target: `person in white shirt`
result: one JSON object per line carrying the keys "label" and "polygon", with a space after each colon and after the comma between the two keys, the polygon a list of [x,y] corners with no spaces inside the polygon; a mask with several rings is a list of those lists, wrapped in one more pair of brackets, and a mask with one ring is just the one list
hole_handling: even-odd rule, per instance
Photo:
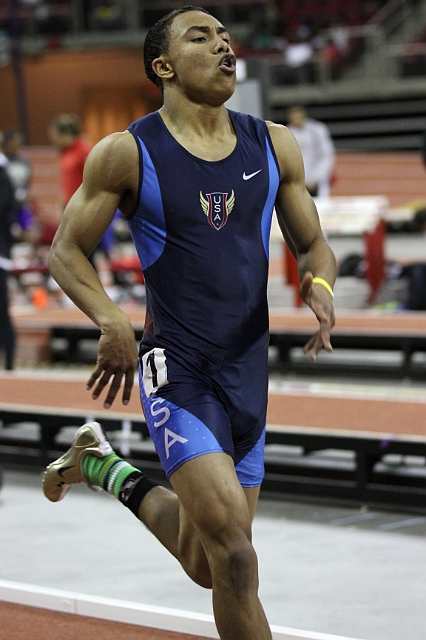
{"label": "person in white shirt", "polygon": [[309,82],[310,76],[310,64],[313,58],[314,50],[311,43],[306,40],[297,40],[299,41],[289,43],[286,47],[284,57],[285,63],[289,69],[293,71],[295,80],[299,84],[305,84]]}
{"label": "person in white shirt", "polygon": [[287,116],[288,120],[288,127],[296,138],[302,154],[305,171],[305,185],[311,196],[326,197],[330,195],[330,185],[335,159],[335,151],[333,142],[327,126],[323,123],[308,117],[306,110],[303,106],[294,106],[289,109]]}

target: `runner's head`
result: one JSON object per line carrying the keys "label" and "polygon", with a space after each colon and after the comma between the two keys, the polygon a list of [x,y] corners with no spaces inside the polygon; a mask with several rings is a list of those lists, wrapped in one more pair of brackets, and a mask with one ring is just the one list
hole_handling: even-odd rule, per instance
{"label": "runner's head", "polygon": [[222,103],[232,95],[235,85],[235,57],[230,46],[229,35],[225,27],[205,9],[188,5],[170,13],[159,20],[148,32],[144,47],[144,61],[147,77],[164,92],[165,88],[172,86],[177,87],[191,99],[197,100],[205,94],[212,95],[219,91],[220,97],[218,104]]}

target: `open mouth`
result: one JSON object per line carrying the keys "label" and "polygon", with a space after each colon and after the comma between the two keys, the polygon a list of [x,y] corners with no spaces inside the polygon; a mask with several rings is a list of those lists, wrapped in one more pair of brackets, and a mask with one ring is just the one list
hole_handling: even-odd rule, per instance
{"label": "open mouth", "polygon": [[235,73],[236,69],[236,59],[234,55],[232,54],[224,54],[220,60],[219,67],[219,68],[226,73],[231,74]]}

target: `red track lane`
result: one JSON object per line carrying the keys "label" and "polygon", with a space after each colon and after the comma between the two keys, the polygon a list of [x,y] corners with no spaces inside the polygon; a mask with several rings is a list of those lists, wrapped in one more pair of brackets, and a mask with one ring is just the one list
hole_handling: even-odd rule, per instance
{"label": "red track lane", "polygon": [[115,622],[21,605],[0,602],[0,612],[1,626],[0,637],[6,640],[47,640],[51,639],[72,640],[92,640],[97,637],[103,640],[207,640],[198,636],[153,629]]}

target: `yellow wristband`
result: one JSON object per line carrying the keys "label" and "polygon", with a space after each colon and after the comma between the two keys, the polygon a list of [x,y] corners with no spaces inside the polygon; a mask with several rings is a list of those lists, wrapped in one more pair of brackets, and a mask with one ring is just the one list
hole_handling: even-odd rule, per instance
{"label": "yellow wristband", "polygon": [[320,284],[324,286],[331,295],[333,299],[334,298],[334,294],[332,289],[328,282],[322,278],[320,277],[314,277],[312,283],[315,284]]}

